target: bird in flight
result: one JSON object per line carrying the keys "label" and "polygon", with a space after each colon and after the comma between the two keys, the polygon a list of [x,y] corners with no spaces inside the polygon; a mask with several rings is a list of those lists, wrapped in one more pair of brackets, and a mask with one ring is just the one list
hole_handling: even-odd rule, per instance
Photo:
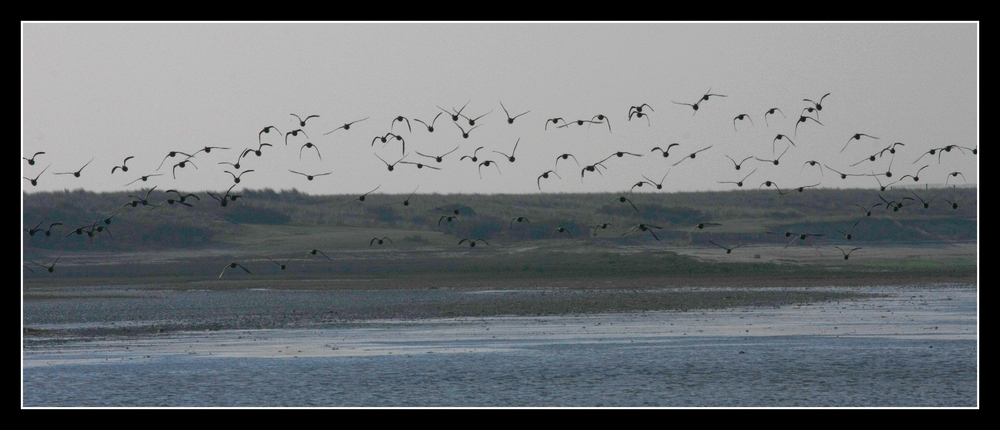
{"label": "bird in flight", "polygon": [[49,165],[44,168],[40,173],[33,178],[23,177],[23,179],[25,179],[29,181],[32,186],[37,186],[37,184],[39,177],[52,165]]}
{"label": "bird in flight", "polygon": [[313,118],[317,118],[320,116],[318,115],[310,115],[304,118],[304,119],[299,116],[299,115],[293,113],[289,115],[295,116],[298,119],[300,127],[305,127],[306,123],[307,120]]}
{"label": "bird in flight", "polygon": [[82,170],[90,164],[94,159],[92,156],[92,159],[89,161],[82,167],[78,170],[74,172],[63,172],[53,173],[56,175],[62,175],[71,174],[75,177],[79,178],[81,175]]}
{"label": "bird in flight", "polygon": [[317,174],[307,174],[291,170],[289,170],[290,172],[304,176],[308,179],[306,180],[312,181],[315,177],[328,175],[333,173],[334,172],[329,172]]}
{"label": "bird in flight", "polygon": [[503,153],[499,151],[492,151],[494,152],[504,156],[504,157],[508,158],[509,162],[513,163],[515,160],[514,154],[516,150],[518,143],[519,145],[520,137],[516,142],[514,147],[510,155]]}
{"label": "bird in flight", "polygon": [[434,132],[435,128],[434,129],[434,125],[437,119],[442,113],[443,112],[439,112],[434,118],[429,125],[426,122],[419,119],[414,118],[414,121],[418,122],[422,124],[427,128],[428,132]]}
{"label": "bird in flight", "polygon": [[349,130],[351,126],[355,123],[363,121],[368,119],[370,117],[365,118],[347,123],[328,132],[324,133],[324,135],[328,135],[340,129]]}
{"label": "bird in flight", "polygon": [[768,110],[767,110],[765,114],[764,115],[766,126],[769,126],[767,122],[767,115],[772,114],[776,112],[780,113],[783,117],[787,118],[783,112],[778,108],[772,108]]}
{"label": "bird in flight", "polygon": [[45,152],[37,152],[30,158],[26,157],[22,157],[23,159],[27,161],[29,165],[33,166],[36,162],[35,159],[38,155],[45,154]]}
{"label": "bird in flight", "polygon": [[517,118],[530,112],[530,110],[519,114],[512,117],[504,106],[501,100],[500,104],[504,111],[507,116],[507,120],[508,124],[513,124],[514,120]]}
{"label": "bird in flight", "polygon": [[240,264],[234,261],[226,265],[221,273],[220,272],[219,278],[221,279],[229,268],[236,268],[238,267],[245,271],[246,273],[251,274],[251,273],[247,268]]}
{"label": "bird in flight", "polygon": [[112,174],[114,174],[116,170],[120,169],[124,172],[128,172],[127,161],[130,159],[134,158],[134,156],[128,156],[130,157],[126,157],[123,161],[123,164],[119,166],[114,166],[111,171]]}
{"label": "bird in flight", "polygon": [[713,145],[708,146],[708,147],[698,150],[683,158],[677,162],[672,165],[675,166],[679,164],[685,160],[689,158],[693,159],[696,158],[696,155],[701,152],[711,148]]}
{"label": "bird in flight", "polygon": [[441,155],[436,156],[423,154],[418,151],[416,153],[421,156],[435,159],[436,162],[440,163],[443,161],[443,157],[444,157],[456,151],[460,147],[456,147],[456,148]]}

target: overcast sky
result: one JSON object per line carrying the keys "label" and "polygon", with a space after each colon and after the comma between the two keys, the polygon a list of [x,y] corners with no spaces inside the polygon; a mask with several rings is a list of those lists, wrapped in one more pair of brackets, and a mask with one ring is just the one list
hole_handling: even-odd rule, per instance
{"label": "overcast sky", "polygon": [[[817,184],[821,187],[878,187],[877,179],[866,175],[842,179],[836,173],[805,163],[812,159],[846,174],[893,172],[893,178],[877,177],[883,184],[919,170],[920,183],[978,183],[978,155],[958,150],[931,156],[927,151],[949,145],[978,148],[979,25],[975,22],[931,23],[42,23],[22,22],[22,157],[41,151],[34,166],[21,159],[22,177],[37,178],[37,186],[22,178],[22,189],[29,192],[74,189],[121,191],[154,186],[192,191],[225,190],[235,182],[229,172],[244,173],[237,188],[295,189],[312,194],[361,194],[378,186],[382,193],[484,193],[621,192],[646,177],[663,183],[664,191],[732,190],[749,172],[743,188],[756,189],[767,179],[785,188]],[[448,114],[438,116],[433,133],[414,119],[430,122],[439,112],[463,108],[462,114],[479,119],[467,140]],[[404,137],[406,160],[442,169],[397,164],[391,173],[378,157],[392,164],[404,155],[401,141],[371,142],[391,131]],[[268,125],[283,133],[302,128],[298,136],[260,135],[273,146],[239,159],[245,148],[257,148],[260,131]],[[226,147],[196,154],[183,169],[173,166],[187,157],[166,158],[170,150],[192,154],[205,146]],[[597,114],[607,116],[601,124],[547,124],[549,118],[594,120]],[[601,161],[618,150],[643,155],[614,157],[581,178],[581,167]],[[905,144],[871,162],[865,158],[898,141]],[[701,101],[698,110],[673,102],[696,103],[709,91],[724,96]],[[629,119],[630,107],[644,104],[646,117]],[[667,158],[651,150],[677,142]],[[439,155],[457,148],[440,163],[416,154]],[[826,94],[821,111],[803,112],[809,106]],[[290,114],[318,115],[303,126]],[[528,111],[509,125],[501,103],[514,115]],[[481,146],[477,162],[459,159]],[[493,150],[509,154],[518,141],[514,164]],[[727,156],[738,161],[751,156],[738,172]],[[333,173],[310,180],[289,170],[310,174]],[[127,171],[110,171],[128,156]],[[537,177],[552,168],[558,175],[540,181]],[[796,123],[803,113],[819,121]],[[573,154],[574,159],[555,161],[563,152]],[[78,177],[64,173],[76,171],[93,159]],[[709,146],[694,159],[683,157]],[[240,160],[241,170],[223,163]],[[360,119],[347,130],[336,128]],[[467,118],[456,123],[469,130]]]}

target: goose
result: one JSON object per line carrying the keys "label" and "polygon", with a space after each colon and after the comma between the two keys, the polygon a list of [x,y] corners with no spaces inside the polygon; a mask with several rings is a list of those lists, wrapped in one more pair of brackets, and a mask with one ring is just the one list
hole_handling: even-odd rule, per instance
{"label": "goose", "polygon": [[434,125],[437,119],[442,113],[443,112],[439,112],[429,124],[419,119],[414,118],[414,121],[418,122],[422,124],[426,127],[428,132],[434,132],[435,128],[434,129]]}
{"label": "goose", "polygon": [[307,120],[313,118],[317,118],[320,116],[318,115],[312,115],[306,116],[303,120],[303,118],[296,114],[293,113],[289,115],[295,116],[298,119],[300,127],[305,127],[306,123]]}
{"label": "goose", "polygon": [[120,169],[124,172],[128,172],[127,161],[130,159],[134,158],[134,156],[128,156],[123,160],[123,164],[119,166],[114,166],[111,171],[112,175],[113,174],[117,171],[116,170]]}
{"label": "goose", "polygon": [[246,273],[251,274],[251,273],[247,268],[240,264],[234,261],[226,265],[221,273],[220,272],[219,278],[221,279],[224,275],[228,269],[238,267],[245,271]]}
{"label": "goose", "polygon": [[508,125],[509,124],[513,124],[514,120],[517,118],[530,112],[530,110],[511,117],[509,113],[502,103],[502,101],[500,101],[501,106],[503,109],[507,118]]}
{"label": "goose", "polygon": [[785,118],[787,118],[783,112],[778,108],[775,107],[770,109],[765,112],[764,117],[766,125],[766,126],[770,126],[769,125],[767,121],[767,115],[772,114],[776,112],[781,113],[781,115]]}
{"label": "goose", "polygon": [[355,123],[363,121],[369,119],[369,117],[367,117],[362,119],[349,122],[328,132],[324,133],[324,135],[328,135],[340,129],[349,130],[351,126]]}
{"label": "goose", "polygon": [[89,161],[82,167],[78,170],[74,172],[58,172],[53,174],[58,175],[62,175],[71,174],[75,177],[79,178],[81,175],[82,170],[90,164],[94,159],[92,156],[92,159]]}

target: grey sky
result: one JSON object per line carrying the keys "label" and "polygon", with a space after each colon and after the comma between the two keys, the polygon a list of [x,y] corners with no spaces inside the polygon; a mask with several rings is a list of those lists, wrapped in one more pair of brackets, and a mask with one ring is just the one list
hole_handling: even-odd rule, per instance
{"label": "grey sky", "polygon": [[[643,154],[607,160],[602,175],[589,173],[581,180],[579,167],[570,160],[558,163],[559,178],[542,179],[542,192],[620,192],[646,177],[659,181],[666,172],[665,191],[726,190],[756,168],[743,188],[756,188],[766,179],[787,188],[820,183],[822,187],[878,187],[873,177],[841,177],[803,164],[813,159],[846,173],[885,172],[891,155],[848,167],[894,142],[900,142],[887,183],[929,164],[920,174],[921,183],[944,183],[948,172],[961,171],[968,183],[978,183],[978,156],[958,151],[916,159],[929,150],[951,144],[978,148],[979,25],[975,22],[939,23],[30,23],[22,23],[22,156],[44,151],[34,167],[22,160],[22,177],[35,177],[48,165],[35,187],[22,178],[22,189],[28,192],[83,188],[94,191],[122,191],[154,186],[192,191],[227,189],[233,182],[230,165],[245,148],[257,146],[259,130],[272,124],[284,133],[300,127],[290,114],[317,115],[303,128],[309,137],[264,135],[275,146],[243,159],[241,188],[295,189],[312,194],[359,194],[381,185],[379,192],[408,193],[418,186],[421,193],[538,193],[537,176],[554,167],[557,155],[571,152],[582,165],[593,164],[618,150]],[[431,133],[413,119],[429,121],[443,109],[462,108],[465,115],[483,117],[467,140],[444,113]],[[404,136],[408,160],[442,168],[438,171],[400,164],[390,173],[375,154],[392,163],[402,155],[400,144],[371,141],[391,130]],[[739,172],[725,156],[772,158],[772,145],[779,155],[789,144],[772,139],[781,132],[796,142],[776,165],[750,159]],[[197,168],[170,169],[179,159],[169,159],[156,171],[169,151],[193,152],[205,146],[229,147],[190,159]],[[611,123],[559,128],[545,122],[548,118],[587,119],[606,114]],[[828,92],[817,120],[794,126],[803,109]],[[646,118],[628,120],[629,107],[647,103],[654,109]],[[479,160],[494,159],[498,165],[485,167],[460,158],[480,146]],[[702,101],[697,112],[671,101],[694,103],[708,90],[725,96]],[[415,153],[441,154],[459,147],[439,164]],[[650,149],[679,142],[666,159]],[[531,111],[508,125],[500,101],[514,114]],[[508,153],[520,138],[513,165],[492,150]],[[309,182],[289,169],[310,174],[334,172]],[[79,178],[54,173],[75,171],[94,158]],[[400,114],[410,120],[412,132],[392,120]],[[109,173],[129,155],[128,172]],[[711,144],[711,148],[674,166],[682,157]],[[856,132],[881,138],[849,141]],[[787,118],[778,115],[762,116],[769,108],[778,107]],[[368,116],[347,130],[324,133]],[[141,175],[164,174],[126,186]],[[733,117],[745,113],[753,120],[735,122]]]}

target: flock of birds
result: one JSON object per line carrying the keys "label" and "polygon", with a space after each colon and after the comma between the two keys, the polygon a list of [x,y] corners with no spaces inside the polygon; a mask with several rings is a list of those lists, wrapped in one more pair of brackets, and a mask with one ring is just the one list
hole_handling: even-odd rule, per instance
{"label": "flock of birds", "polygon": [[[69,227],[58,221],[38,220],[23,228],[29,237],[60,235],[64,238],[86,235],[92,239],[105,232],[112,237],[109,227],[114,217],[127,210],[171,206],[192,206],[212,202],[224,208],[241,198],[237,187],[259,180],[258,166],[273,151],[294,151],[300,160],[314,157],[322,163],[323,153],[314,139],[338,133],[369,144],[373,154],[389,172],[402,168],[442,170],[467,162],[474,166],[480,179],[492,174],[501,175],[518,160],[521,137],[508,146],[487,150],[485,145],[460,145],[435,152],[411,141],[409,152],[406,143],[419,133],[449,133],[464,140],[478,140],[475,131],[487,121],[540,129],[545,132],[575,127],[598,127],[602,132],[613,133],[612,116],[601,113],[579,119],[553,117],[543,120],[526,117],[532,110],[512,111],[499,101],[504,117],[494,114],[495,108],[473,111],[469,101],[459,109],[436,106],[435,115],[419,118],[399,115],[384,121],[367,116],[353,119],[334,128],[322,128],[320,115],[291,113],[284,126],[266,125],[257,132],[258,142],[245,147],[208,146],[166,152],[156,168],[136,173],[137,155],[129,155],[116,162],[107,174],[123,178],[125,187],[160,182],[153,187],[136,192],[119,206],[108,208],[106,215],[87,225]],[[613,200],[640,212],[632,192],[645,187],[661,190],[671,169],[685,163],[704,163],[701,168],[719,169],[718,159],[733,168],[732,179],[718,182],[739,187],[772,188],[782,196],[820,186],[820,182],[789,185],[762,178],[758,171],[780,165],[789,151],[796,152],[803,145],[797,132],[826,125],[819,120],[829,93],[815,99],[803,98],[801,107],[786,106],[786,110],[801,109],[791,126],[792,135],[777,133],[770,143],[771,154],[719,154],[715,144],[670,143],[657,145],[643,151],[614,150],[603,158],[581,161],[572,153],[561,153],[552,158],[552,167],[534,176],[539,192],[552,177],[560,179],[579,170],[581,182],[594,173],[601,176],[616,164],[643,157],[661,157],[669,160],[666,172],[656,181],[641,172],[626,193]],[[908,150],[905,143],[878,144],[884,138],[861,132],[849,136],[839,153],[856,154],[860,160],[846,165],[809,159],[802,164],[799,173],[805,177],[807,168],[825,176],[824,169],[843,179],[850,177],[870,177],[880,193],[898,183],[912,184],[932,175],[942,176],[933,163],[953,154],[978,155],[978,146],[945,145],[915,152]],[[890,200],[878,193],[879,201],[858,203],[858,219],[852,226],[836,233],[845,240],[853,240],[852,231],[877,208],[896,212],[917,202],[926,209],[938,198],[957,210],[960,194],[922,196],[911,190],[912,195]],[[201,196],[162,184],[192,170],[211,170],[226,177],[225,193],[205,191]],[[45,150],[22,157],[27,166],[22,169],[38,171],[23,178],[30,187],[37,186],[52,166]],[[617,121],[649,127],[656,112],[649,103],[632,105]],[[693,103],[671,100],[672,104],[689,107],[693,115],[715,107],[716,100],[729,96],[707,91]],[[789,127],[789,118],[780,107],[762,107],[764,127]],[[641,223],[627,227],[620,235],[647,234],[655,241],[661,240],[656,233],[665,227]],[[91,172],[93,159],[49,174],[78,178]],[[285,168],[289,175],[301,176],[304,181],[319,181],[335,171],[308,171],[301,167]],[[786,247],[830,232],[767,232],[790,239]],[[739,112],[731,119],[734,132],[755,124],[751,113]],[[460,221],[458,208],[444,208],[437,225]],[[460,238],[456,245],[473,247],[490,245],[484,238]],[[33,266],[53,273],[59,258],[47,265],[30,260],[23,266],[31,272]],[[706,242],[730,254],[746,244],[720,244],[710,239]],[[344,204],[361,204],[380,188],[380,184]],[[252,274],[245,265],[235,261],[226,264],[219,277],[236,268]],[[943,183],[966,179],[962,171],[943,173]],[[571,230],[559,225],[550,236],[572,238]],[[688,237],[698,230],[722,225],[705,221],[692,227]],[[369,240],[369,246],[394,244],[388,236]],[[845,260],[862,247],[837,247]],[[605,222],[590,227],[594,236],[612,224]],[[284,271],[292,257],[283,261],[267,258]],[[516,223],[531,222],[524,216],[510,218],[509,229]],[[856,142],[877,142],[876,150],[866,150]],[[304,258],[320,255],[329,259],[325,252],[313,248]],[[400,204],[408,206],[419,185]],[[907,158],[894,163],[897,153]]]}

